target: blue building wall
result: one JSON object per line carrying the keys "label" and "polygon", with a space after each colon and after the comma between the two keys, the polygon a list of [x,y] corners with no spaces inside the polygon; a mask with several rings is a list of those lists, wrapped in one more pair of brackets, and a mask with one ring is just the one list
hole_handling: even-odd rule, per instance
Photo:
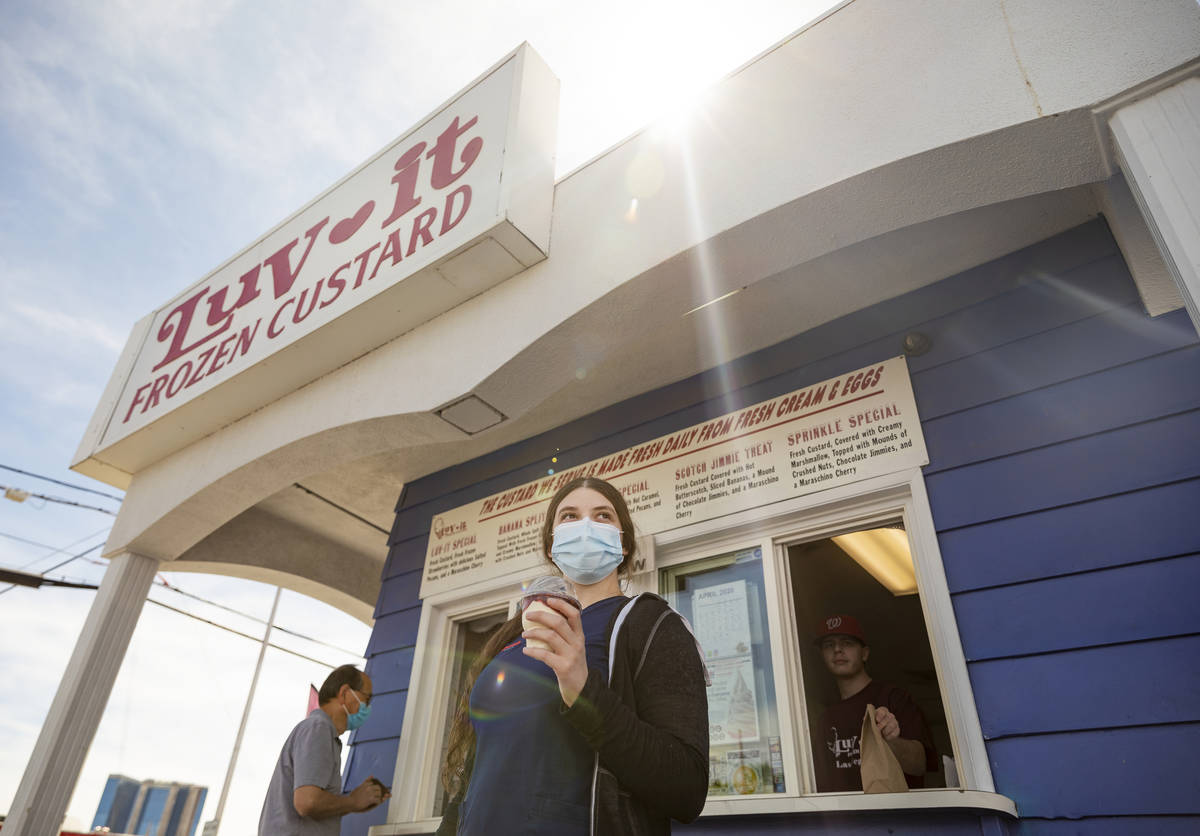
{"label": "blue building wall", "polygon": [[187,792],[178,794],[167,815],[167,832],[173,836],[177,834],[183,812],[187,799]]}
{"label": "blue building wall", "polygon": [[114,831],[125,829],[141,783],[119,775],[110,775],[108,779],[91,826],[93,830],[98,827],[108,827]]}
{"label": "blue building wall", "polygon": [[[167,819],[167,834],[182,832],[193,836],[198,826],[208,788],[179,785],[173,802],[167,807],[170,786],[149,787],[136,821],[130,821],[134,805],[144,783],[121,775],[109,775],[91,827],[107,827],[115,833],[157,833],[162,820]],[[181,820],[190,793],[194,788],[197,792],[197,803],[190,824]]]}
{"label": "blue building wall", "polygon": [[139,818],[132,832],[138,836],[152,836],[157,833],[160,823],[167,813],[166,805],[169,791],[166,787],[152,787],[146,794],[146,798]]}
{"label": "blue building wall", "polygon": [[199,791],[191,823],[187,831],[188,836],[194,836],[199,826],[207,794],[207,788],[201,788]]}
{"label": "blue building wall", "polygon": [[[712,371],[626,401],[540,436],[411,483],[399,499],[367,661],[377,696],[372,721],[354,734],[346,784],[393,773],[421,607],[417,592],[432,516],[542,475],[554,450],[563,469],[765,399],[897,355],[903,334],[918,329],[933,338],[931,351],[908,362],[931,462],[923,471],[997,790],[1017,801],[1019,822],[955,811],[703,821],[675,832],[765,834],[812,828],[844,833],[1170,834],[1200,832],[1200,771],[1193,766],[1200,747],[1200,535],[1200,344],[1183,310],[1154,319],[1145,315],[1123,260],[1103,221],[1095,221],[993,262],[852,314]],[[360,834],[386,817],[384,809],[344,819],[342,834]]]}

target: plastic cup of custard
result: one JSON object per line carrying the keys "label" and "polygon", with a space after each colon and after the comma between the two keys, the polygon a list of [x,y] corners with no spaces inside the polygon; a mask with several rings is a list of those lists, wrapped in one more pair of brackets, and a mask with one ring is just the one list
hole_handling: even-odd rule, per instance
{"label": "plastic cup of custard", "polygon": [[[544,626],[528,619],[530,613],[540,611],[553,611],[546,601],[551,598],[557,598],[566,601],[578,609],[583,609],[569,583],[562,577],[550,575],[537,578],[524,586],[520,606],[522,613],[522,628],[526,630]],[[529,638],[525,640],[528,647],[545,649],[549,646],[541,640]]]}

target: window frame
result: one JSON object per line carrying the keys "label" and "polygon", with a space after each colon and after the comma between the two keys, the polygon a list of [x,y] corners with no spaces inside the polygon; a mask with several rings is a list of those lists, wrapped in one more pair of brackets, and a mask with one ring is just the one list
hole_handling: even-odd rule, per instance
{"label": "window frame", "polygon": [[[787,787],[784,793],[743,797],[711,796],[702,817],[858,810],[970,808],[1017,816],[1014,801],[996,794],[921,469],[909,469],[769,504],[639,538],[639,553],[647,559],[645,571],[631,577],[627,593],[659,592],[659,571],[756,544],[763,548],[763,577],[777,707],[792,706],[779,717]],[[807,734],[808,724],[790,583],[785,583],[788,545],[898,519],[903,521],[912,553],[920,600],[960,781],[960,788],[932,788],[894,794],[816,793]],[[458,624],[515,604],[513,589],[539,572],[525,569],[431,596],[423,602],[387,823],[370,828],[372,836],[433,832],[440,819],[432,814],[440,770],[441,735],[452,696],[449,692],[450,657]]]}
{"label": "window frame", "polygon": [[[776,706],[792,708],[779,716],[787,789],[781,794],[740,797],[709,796],[703,815],[748,815],[795,810],[865,809],[956,806],[982,807],[1016,815],[1012,801],[996,794],[922,474],[919,468],[909,469],[743,511],[664,532],[654,537],[656,571],[676,567],[743,548],[758,546],[763,549],[763,579],[767,601],[767,618],[776,684]],[[794,603],[787,577],[787,546],[896,520],[901,519],[909,540],[921,603],[961,788],[932,788],[881,797],[852,793],[815,793],[811,743],[807,739],[808,720],[800,661],[800,631],[794,619]]]}
{"label": "window frame", "polygon": [[[389,803],[387,833],[431,833],[441,819],[433,813],[441,771],[442,735],[454,696],[451,692],[452,657],[458,630],[466,622],[506,609],[510,618],[518,602],[512,591],[534,574],[526,569],[426,598],[423,602],[393,781],[393,797]],[[411,709],[419,706],[429,708],[419,714]]]}
{"label": "window frame", "polygon": [[[663,548],[656,544],[656,579],[661,571],[689,565],[757,546],[762,549],[762,562],[765,611],[772,663],[776,705],[778,709],[779,736],[783,747],[785,789],[784,793],[766,793],[743,797],[729,796],[707,796],[705,814],[709,805],[719,802],[731,802],[739,807],[764,800],[795,797],[799,795],[790,776],[802,775],[796,762],[796,746],[791,742],[797,740],[796,712],[784,710],[789,705],[787,683],[790,672],[781,664],[783,660],[780,624],[783,614],[779,609],[776,593],[779,587],[773,546],[769,537],[763,538],[753,523],[751,530],[739,526],[714,537],[701,535],[699,541],[689,538]],[[802,713],[800,722],[806,722]]]}

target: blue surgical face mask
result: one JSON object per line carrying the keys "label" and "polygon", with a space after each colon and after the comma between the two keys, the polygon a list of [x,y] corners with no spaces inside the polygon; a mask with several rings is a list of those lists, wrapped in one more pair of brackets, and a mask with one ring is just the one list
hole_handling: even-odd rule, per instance
{"label": "blue surgical face mask", "polygon": [[596,522],[588,518],[560,523],[554,530],[553,543],[551,551],[552,560],[569,580],[580,585],[594,584],[608,577],[620,564],[624,558],[620,530],[614,526]]}
{"label": "blue surgical face mask", "polygon": [[359,700],[359,708],[354,714],[350,714],[343,704],[343,709],[347,714],[347,726],[349,730],[355,730],[362,726],[368,718],[370,713],[370,706],[363,700],[356,690],[355,695]]}

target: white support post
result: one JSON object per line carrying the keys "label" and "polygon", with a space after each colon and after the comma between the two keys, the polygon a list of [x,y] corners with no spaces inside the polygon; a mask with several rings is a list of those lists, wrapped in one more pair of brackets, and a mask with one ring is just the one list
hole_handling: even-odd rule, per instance
{"label": "white support post", "polygon": [[58,834],[86,756],[92,742],[152,582],[161,565],[158,560],[127,552],[112,558],[97,593],[14,798],[4,828],[4,836],[49,836]]}
{"label": "white support post", "polygon": [[256,666],[248,692],[243,713],[224,780],[215,815],[205,826],[204,836],[218,836],[225,806],[233,775],[235,771],[240,750],[267,648],[268,648],[283,587],[277,587],[270,614],[264,633]]}
{"label": "white support post", "polygon": [[1183,298],[1194,327],[1200,333],[1200,78],[1192,77],[1118,110],[1109,121],[1119,159],[1127,180]]}

